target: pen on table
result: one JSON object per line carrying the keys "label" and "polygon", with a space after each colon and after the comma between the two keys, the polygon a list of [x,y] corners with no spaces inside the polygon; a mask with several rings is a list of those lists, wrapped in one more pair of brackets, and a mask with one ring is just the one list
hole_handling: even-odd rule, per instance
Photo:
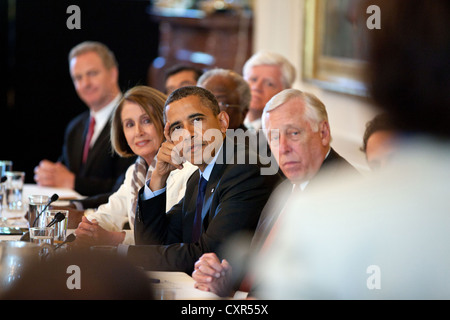
{"label": "pen on table", "polygon": [[160,283],[160,280],[158,279],[153,278],[149,278],[149,281],[152,283]]}

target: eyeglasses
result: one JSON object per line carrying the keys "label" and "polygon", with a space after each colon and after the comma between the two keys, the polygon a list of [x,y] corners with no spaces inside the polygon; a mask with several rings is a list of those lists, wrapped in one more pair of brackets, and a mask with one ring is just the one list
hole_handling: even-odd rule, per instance
{"label": "eyeglasses", "polygon": [[236,104],[228,104],[223,102],[219,102],[219,106],[221,109],[236,108],[240,108],[240,105]]}

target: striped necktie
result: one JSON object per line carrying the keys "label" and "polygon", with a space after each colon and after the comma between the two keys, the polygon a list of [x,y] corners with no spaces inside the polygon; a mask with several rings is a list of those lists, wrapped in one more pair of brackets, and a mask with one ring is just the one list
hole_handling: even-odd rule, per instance
{"label": "striped necktie", "polygon": [[83,151],[83,155],[82,162],[84,164],[86,163],[90,147],[90,145],[94,131],[95,125],[95,119],[94,117],[90,117],[88,132],[86,136],[85,143]]}
{"label": "striped necktie", "polygon": [[131,207],[131,212],[130,216],[132,225],[134,225],[135,215],[136,208],[137,204],[139,190],[144,186],[146,180],[150,179],[152,171],[156,164],[157,163],[154,158],[150,168],[146,162],[142,157],[138,157],[135,162],[135,165],[131,185],[132,200]]}

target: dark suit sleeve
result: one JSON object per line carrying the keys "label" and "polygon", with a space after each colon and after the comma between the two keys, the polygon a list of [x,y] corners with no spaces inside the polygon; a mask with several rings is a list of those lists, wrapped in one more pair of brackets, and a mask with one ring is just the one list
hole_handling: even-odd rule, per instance
{"label": "dark suit sleeve", "polygon": [[139,197],[135,222],[135,243],[138,245],[156,245],[174,242],[180,242],[182,232],[181,228],[182,204],[181,205],[182,200],[176,205],[166,214],[166,192],[147,200],[143,200],[142,197],[144,188],[142,188],[139,193]]}
{"label": "dark suit sleeve", "polygon": [[[109,166],[110,168],[109,172],[105,172],[102,177],[91,175],[85,175],[77,174],[75,180],[75,185],[74,189],[81,194],[89,196],[105,193],[109,193],[111,194],[118,190],[118,189],[124,181],[126,171],[130,165],[134,164],[135,158],[120,158],[117,154],[112,156],[105,157],[102,159],[98,159],[99,164],[95,166],[101,167],[103,161],[104,167]],[[96,171],[94,167],[92,171]]]}
{"label": "dark suit sleeve", "polygon": [[[163,199],[152,198],[153,202],[148,202],[144,205],[152,206],[152,213],[142,219],[136,226],[135,232],[140,234],[155,231],[158,227],[166,231],[159,231],[151,238],[145,238],[144,241],[163,244],[159,245],[131,246],[128,251],[128,257],[135,263],[151,270],[182,271],[190,274],[193,270],[194,264],[202,254],[209,252],[215,252],[220,256],[220,251],[224,243],[239,232],[248,231],[252,232],[256,227],[261,211],[267,200],[278,176],[262,176],[258,166],[242,165],[232,165],[223,175],[216,187],[211,201],[210,210],[205,218],[206,231],[202,233],[200,240],[196,243],[189,243],[192,230],[192,221],[183,206],[192,196],[188,191],[194,189],[188,185],[185,199],[171,209],[165,218],[161,213],[163,206]],[[178,242],[173,242],[177,236],[180,237]],[[156,207],[159,211],[159,216],[156,215]]]}

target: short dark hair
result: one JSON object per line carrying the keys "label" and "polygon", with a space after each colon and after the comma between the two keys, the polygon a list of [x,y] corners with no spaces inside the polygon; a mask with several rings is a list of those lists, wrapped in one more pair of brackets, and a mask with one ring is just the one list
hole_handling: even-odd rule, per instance
{"label": "short dark hair", "polygon": [[369,88],[372,96],[376,103],[390,115],[397,128],[402,131],[419,132],[426,133],[446,138],[450,138],[450,76],[450,30],[449,26],[450,16],[450,1],[446,0],[426,1],[420,0],[398,1],[388,1],[376,0],[370,3],[379,5],[381,13],[381,29],[368,30],[370,47],[368,60],[369,64]]}
{"label": "short dark hair", "polygon": [[167,121],[165,117],[166,117],[165,112],[167,106],[173,102],[180,100],[189,96],[197,96],[201,101],[203,105],[209,107],[212,111],[216,117],[220,112],[220,110],[217,99],[215,97],[211,92],[203,88],[196,86],[185,86],[187,87],[182,87],[172,92],[167,99],[164,106],[164,116],[165,122]]}
{"label": "short dark hair", "polygon": [[377,115],[371,120],[366,123],[366,128],[363,137],[363,145],[360,150],[364,152],[366,152],[367,146],[367,142],[372,134],[378,131],[392,131],[396,130],[388,114],[384,113],[382,113]]}
{"label": "short dark hair", "polygon": [[195,76],[195,80],[197,81],[199,77],[203,74],[203,70],[194,66],[181,64],[177,64],[165,70],[165,76],[164,80],[166,81],[169,77],[180,72],[185,71],[190,71],[194,72]]}

